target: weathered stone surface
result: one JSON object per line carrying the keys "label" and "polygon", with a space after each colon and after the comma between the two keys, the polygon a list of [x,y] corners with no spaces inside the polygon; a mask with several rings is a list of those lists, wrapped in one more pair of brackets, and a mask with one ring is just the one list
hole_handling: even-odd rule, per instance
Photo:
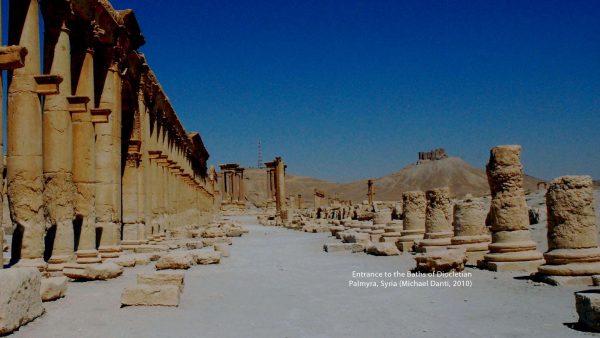
{"label": "weathered stone surface", "polygon": [[202,265],[215,264],[219,264],[220,262],[221,254],[220,252],[212,251],[198,250],[194,250],[189,252],[193,257],[196,263],[197,264]]}
{"label": "weathered stone surface", "polygon": [[374,243],[370,245],[366,248],[366,253],[369,254],[379,256],[393,256],[398,255],[401,253],[400,252],[394,243],[384,242],[380,242],[378,243]]}
{"label": "weathered stone surface", "polygon": [[343,234],[343,241],[347,243],[358,243],[364,245],[365,247],[369,245],[370,243],[370,237],[368,233],[360,233],[353,231],[349,231]]}
{"label": "weathered stone surface", "polygon": [[464,270],[464,267],[467,261],[466,252],[463,250],[445,250],[441,251],[437,251],[415,256],[416,266],[415,270],[418,271],[427,273],[440,271],[444,272],[453,271],[459,272]]}
{"label": "weathered stone surface", "polygon": [[66,293],[68,286],[68,279],[65,277],[53,277],[49,278],[43,278],[41,282],[41,288],[40,293],[43,302],[52,301],[64,297]]}
{"label": "weathered stone surface", "polygon": [[130,255],[123,255],[119,257],[107,260],[107,261],[112,262],[123,267],[134,267],[136,264],[136,260],[134,256]]}
{"label": "weathered stone surface", "polygon": [[490,158],[486,169],[492,197],[489,215],[489,221],[492,233],[492,242],[489,246],[490,253],[485,255],[483,260],[478,263],[479,267],[495,271],[534,271],[545,262],[542,255],[536,248],[536,242],[530,238],[528,211],[523,188],[523,168],[520,161],[521,147],[517,145],[495,146],[490,152]]}
{"label": "weathered stone surface", "polygon": [[244,231],[242,228],[238,227],[231,227],[226,230],[226,236],[229,237],[241,237],[243,233],[244,235]]}
{"label": "weathered stone surface", "polygon": [[134,252],[137,253],[150,253],[155,252],[166,251],[169,249],[168,246],[158,245],[141,245],[134,248]]}
{"label": "weathered stone surface", "polygon": [[135,254],[137,255],[132,255],[132,256],[135,261],[135,265],[138,266],[142,266],[147,265],[150,263],[151,259],[151,255],[143,254]]}
{"label": "weathered stone surface", "polygon": [[575,292],[575,299],[577,312],[579,316],[579,323],[591,330],[596,332],[600,332],[600,292],[597,290],[589,290],[585,291]]}
{"label": "weathered stone surface", "polygon": [[359,252],[363,252],[365,249],[364,245],[357,243],[339,243],[335,242],[337,243],[326,243],[323,248],[325,252],[331,253],[338,252],[350,252],[354,253]]}
{"label": "weathered stone surface", "polygon": [[215,238],[203,238],[202,241],[204,245],[205,246],[209,247],[215,245],[213,244],[221,243],[225,243],[230,245],[233,243],[232,242],[231,238],[227,237],[217,237]]}
{"label": "weathered stone surface", "polygon": [[36,268],[13,268],[0,270],[0,336],[12,332],[43,314],[44,310],[40,293],[41,285],[41,274]]}
{"label": "weathered stone surface", "polygon": [[200,248],[204,247],[204,243],[200,240],[187,240],[189,241],[185,241],[185,247],[189,250],[202,249]]}
{"label": "weathered stone surface", "polygon": [[122,275],[124,268],[112,262],[103,262],[105,263],[91,264],[67,264],[63,270],[65,276],[78,280],[106,280],[118,277]]}
{"label": "weathered stone surface", "polygon": [[142,284],[133,287],[129,287],[124,289],[121,296],[121,302],[122,306],[178,306],[180,301],[180,287],[173,285],[160,285],[162,286]]}
{"label": "weathered stone surface", "polygon": [[161,272],[149,273],[138,273],[137,278],[137,283],[141,285],[142,284],[154,286],[171,285],[177,286],[180,290],[183,290],[184,284],[184,279],[185,273],[182,271],[170,271],[166,270]]}
{"label": "weathered stone surface", "polygon": [[171,252],[164,255],[156,262],[155,266],[157,270],[172,269],[188,269],[195,264],[193,255],[188,252]]}
{"label": "weathered stone surface", "polygon": [[202,235],[203,238],[208,238],[225,237],[226,235],[225,231],[224,231],[220,228],[216,227],[212,227],[205,230],[204,231]]}

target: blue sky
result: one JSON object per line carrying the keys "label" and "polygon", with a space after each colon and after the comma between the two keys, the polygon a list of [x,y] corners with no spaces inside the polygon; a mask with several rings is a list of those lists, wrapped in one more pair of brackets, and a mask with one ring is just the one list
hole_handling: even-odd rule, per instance
{"label": "blue sky", "polygon": [[256,166],[258,138],[262,141],[264,161],[283,155],[291,173],[339,181],[382,176],[398,170],[417,159],[417,152],[442,147],[478,167],[485,166],[491,146],[516,143],[523,145],[525,170],[530,174],[547,179],[566,174],[588,174],[600,179],[600,1],[402,1],[306,0],[296,1],[112,0],[114,7],[134,9],[148,43],[142,49],[188,130],[199,130],[211,155],[210,163],[238,162],[245,166]]}

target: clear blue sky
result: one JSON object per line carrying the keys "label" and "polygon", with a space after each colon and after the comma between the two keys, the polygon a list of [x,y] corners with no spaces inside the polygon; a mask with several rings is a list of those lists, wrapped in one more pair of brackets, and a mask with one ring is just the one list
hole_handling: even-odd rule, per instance
{"label": "clear blue sky", "polygon": [[442,147],[476,166],[483,167],[494,144],[523,144],[525,170],[530,174],[547,179],[566,174],[588,174],[600,179],[600,1],[406,1],[300,0],[296,1],[112,0],[114,7],[134,9],[148,43],[142,49],[187,128],[199,131],[211,155],[211,164],[238,162],[245,166],[256,166],[258,138],[262,140],[265,161],[282,155],[292,173],[340,181],[383,176],[417,160],[417,152]]}

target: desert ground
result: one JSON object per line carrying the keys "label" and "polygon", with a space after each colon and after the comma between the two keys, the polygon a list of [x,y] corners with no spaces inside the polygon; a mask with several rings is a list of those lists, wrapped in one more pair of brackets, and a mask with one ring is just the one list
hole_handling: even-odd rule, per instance
{"label": "desert ground", "polygon": [[[332,239],[328,233],[315,234],[293,231],[280,227],[265,227],[258,224],[255,215],[227,217],[241,222],[250,232],[243,237],[234,239],[230,257],[222,259],[221,264],[193,267],[185,273],[185,286],[180,306],[176,308],[152,307],[120,307],[121,289],[134,284],[137,272],[152,271],[152,265],[127,269],[122,277],[106,282],[70,283],[67,298],[45,304],[46,314],[15,332],[14,337],[132,337],[203,336],[238,337],[242,336],[279,337],[431,337],[462,337],[466,336],[511,337],[525,336],[566,337],[600,336],[596,334],[575,329],[577,320],[573,294],[583,287],[555,287],[523,279],[524,273],[491,272],[467,267],[464,272],[473,276],[461,278],[424,277],[402,278],[352,278],[353,272],[407,272],[415,266],[412,255],[380,257],[357,253],[325,253],[322,245]],[[350,287],[349,281],[428,281],[472,281],[472,287],[429,286],[425,287]],[[545,250],[545,223],[531,227],[541,250]],[[527,196],[530,206],[543,204],[543,194]],[[596,204],[598,208],[599,194],[596,190]]]}

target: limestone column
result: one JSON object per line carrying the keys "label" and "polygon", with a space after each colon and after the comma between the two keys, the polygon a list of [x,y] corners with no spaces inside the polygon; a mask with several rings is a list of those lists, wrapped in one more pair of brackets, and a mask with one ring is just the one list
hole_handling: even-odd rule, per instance
{"label": "limestone column", "polygon": [[373,182],[372,180],[368,180],[368,194],[367,192],[368,200],[368,204],[371,206],[373,206],[374,200],[373,202],[374,193],[375,195],[374,190]]}
{"label": "limestone column", "polygon": [[141,141],[140,149],[142,172],[138,177],[140,181],[139,184],[139,202],[141,205],[140,216],[141,220],[138,226],[138,242],[141,244],[147,244],[147,228],[150,227],[152,216],[152,186],[153,182],[151,181],[152,165],[149,154],[151,138],[150,125],[150,117],[145,102],[144,93],[139,89],[138,96],[138,109],[140,113]]}
{"label": "limestone column", "polygon": [[480,261],[479,267],[495,271],[537,271],[538,266],[544,263],[542,254],[537,251],[535,241],[531,240],[528,212],[523,187],[523,168],[520,161],[521,147],[517,145],[508,145],[493,148],[490,153],[490,159],[487,165],[486,169],[492,197],[490,211],[490,216],[492,236],[492,242],[489,246],[490,253],[484,256],[484,260]]}
{"label": "limestone column", "polygon": [[554,276],[554,280],[559,282],[554,284],[560,284],[560,277],[577,277],[570,280],[591,285],[591,276],[600,274],[600,250],[598,246],[598,232],[596,220],[593,183],[590,176],[562,176],[551,181],[546,194],[548,232],[547,235],[549,251],[543,254],[547,264],[538,267],[539,273],[543,275]]}
{"label": "limestone column", "polygon": [[[121,123],[121,80],[117,63],[118,55],[112,55],[113,60],[107,70],[99,105],[100,109],[110,110],[110,115],[107,123],[100,123],[95,125],[95,141],[96,191],[96,227],[103,229],[98,250],[102,259],[119,257],[121,250],[120,244],[121,232]],[[117,50],[110,53],[118,53]]]}
{"label": "limestone column", "polygon": [[245,197],[244,178],[244,170],[242,167],[239,171],[239,200],[242,205],[245,205]]}
{"label": "limestone column", "polygon": [[141,243],[138,241],[138,206],[138,176],[140,160],[140,153],[132,151],[127,154],[126,164],[123,172],[122,181],[122,195],[123,227],[123,244],[124,248],[130,249]]}
{"label": "limestone column", "polygon": [[34,76],[40,75],[40,52],[38,0],[10,0],[10,24],[9,44],[23,46],[28,49],[24,67],[13,70],[9,75],[7,114],[7,191],[12,221],[16,227],[14,239],[21,239],[20,244],[13,240],[13,261],[19,260],[17,266],[31,266],[44,270],[47,264],[43,261],[45,226],[43,203],[42,113]]}
{"label": "limestone column", "polygon": [[412,251],[413,243],[422,239],[425,232],[425,217],[427,205],[427,201],[424,192],[420,191],[409,191],[402,194],[403,202],[404,218],[402,235],[396,243],[400,251],[405,252]]}
{"label": "limestone column", "polygon": [[457,248],[465,248],[468,261],[468,264],[475,265],[488,251],[488,246],[491,241],[490,230],[486,227],[485,222],[487,215],[487,211],[484,207],[483,202],[479,199],[466,198],[465,200],[459,201],[454,205],[453,220],[454,236],[451,240],[452,247]]}
{"label": "limestone column", "polygon": [[287,210],[285,200],[286,193],[285,188],[285,165],[281,157],[277,157],[275,161],[276,163],[275,171],[276,189],[276,203],[278,215],[284,220],[287,220]]}
{"label": "limestone column", "polygon": [[419,242],[418,252],[427,252],[446,249],[451,243],[451,237],[453,236],[452,219],[452,206],[450,198],[450,192],[448,188],[439,188],[426,191],[427,204],[425,222],[425,232],[424,239]]}
{"label": "limestone column", "polygon": [[92,120],[91,110],[94,100],[94,52],[91,47],[86,50],[80,73],[76,91],[76,96],[89,98],[89,102],[85,111],[73,114],[73,178],[77,191],[75,202],[75,211],[77,222],[81,224],[81,228],[78,247],[76,252],[77,262],[83,264],[100,262],[101,260],[96,249],[96,228],[95,201],[96,181],[95,132]]}
{"label": "limestone column", "polygon": [[[74,235],[73,226],[74,210],[73,206],[76,190],[73,181],[73,152],[64,150],[73,148],[73,133],[68,98],[71,94],[71,59],[69,31],[64,21],[57,27],[53,27],[47,20],[46,25],[46,54],[47,60],[51,60],[50,73],[61,76],[63,80],[59,85],[59,94],[45,97],[43,115],[43,168],[45,184],[44,195],[44,200],[47,222],[51,226],[55,226],[55,233],[54,242],[48,268],[49,272],[61,272],[65,263],[74,261]],[[52,41],[56,41],[54,47],[50,45]],[[55,35],[59,36],[54,40]]]}

